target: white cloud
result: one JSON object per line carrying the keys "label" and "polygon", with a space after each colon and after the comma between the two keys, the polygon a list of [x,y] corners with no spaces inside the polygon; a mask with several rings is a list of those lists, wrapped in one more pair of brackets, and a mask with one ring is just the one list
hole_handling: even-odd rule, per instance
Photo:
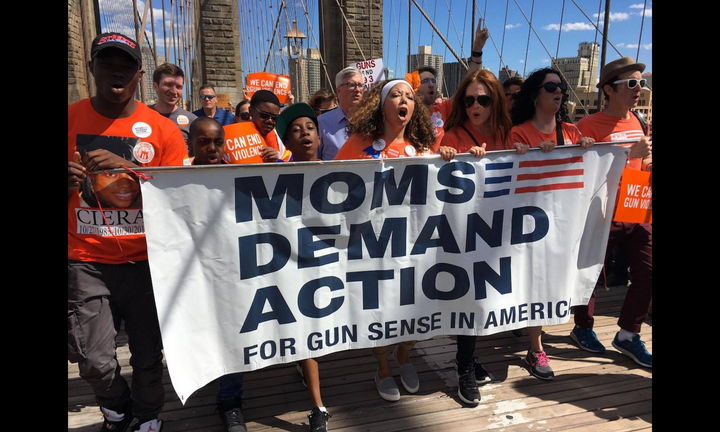
{"label": "white cloud", "polygon": [[510,29],[518,28],[522,26],[522,25],[518,23],[519,24],[507,24],[505,28],[509,30]]}
{"label": "white cloud", "polygon": [[[577,22],[579,23],[569,23],[563,24],[562,29],[564,31],[575,31],[580,30],[578,31],[589,30],[596,30],[592,25],[585,23]],[[560,28],[559,24],[550,24],[542,28],[545,30],[549,30],[558,31]]]}
{"label": "white cloud", "polygon": [[[625,21],[631,18],[629,13],[620,12],[610,13],[610,21],[612,22]],[[594,17],[597,18],[598,22],[603,22],[605,18],[605,12],[603,12],[599,14],[593,14]]]}
{"label": "white cloud", "polygon": [[[620,43],[616,45],[619,48],[633,49],[637,49],[639,44],[635,43],[628,44],[622,43]],[[642,44],[641,47],[642,49],[651,50],[652,50],[652,43],[648,43],[650,44]]]}

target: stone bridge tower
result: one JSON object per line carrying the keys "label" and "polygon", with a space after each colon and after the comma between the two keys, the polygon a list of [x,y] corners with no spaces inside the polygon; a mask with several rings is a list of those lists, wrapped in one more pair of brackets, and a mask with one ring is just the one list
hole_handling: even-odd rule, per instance
{"label": "stone bridge tower", "polygon": [[[195,14],[198,29],[196,58],[193,65],[195,69],[192,74],[191,97],[193,109],[201,108],[198,95],[200,86],[204,84],[209,84],[213,86],[217,94],[228,94],[232,107],[231,111],[234,112],[234,106],[244,98],[242,90],[244,86],[241,69],[239,18],[238,0],[195,0]],[[226,108],[219,104],[218,108]]]}
{"label": "stone bridge tower", "polygon": [[321,74],[321,87],[335,90],[334,78],[337,73],[352,63],[367,60],[383,58],[383,0],[319,0],[320,49],[322,57],[326,65],[330,83],[324,73]]}

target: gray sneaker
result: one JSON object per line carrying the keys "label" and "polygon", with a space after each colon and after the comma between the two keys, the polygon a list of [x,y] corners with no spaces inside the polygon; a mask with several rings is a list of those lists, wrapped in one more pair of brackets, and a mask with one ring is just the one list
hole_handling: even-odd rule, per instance
{"label": "gray sneaker", "polygon": [[400,346],[396,346],[392,353],[393,359],[397,362],[400,367],[401,373],[401,383],[406,390],[410,393],[416,393],[419,389],[420,384],[418,375],[416,371],[411,362],[404,364],[400,364],[397,360],[397,351]]}
{"label": "gray sneaker", "polygon": [[376,374],[374,378],[376,385],[377,390],[380,396],[384,399],[388,401],[397,401],[400,397],[400,393],[395,381],[393,377],[385,378],[381,380],[376,372]]}

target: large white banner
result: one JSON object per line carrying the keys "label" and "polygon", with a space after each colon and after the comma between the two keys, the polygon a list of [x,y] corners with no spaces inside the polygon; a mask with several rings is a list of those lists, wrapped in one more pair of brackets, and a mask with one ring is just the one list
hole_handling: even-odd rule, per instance
{"label": "large white banner", "polygon": [[174,388],[183,403],[195,391],[221,375],[348,350],[425,339],[438,335],[483,335],[530,326],[567,323],[571,306],[587,303],[602,267],[618,184],[626,158],[625,148],[600,144],[587,152],[575,146],[542,153],[491,152],[481,160],[464,154],[447,163],[437,156],[377,160],[159,168],[145,173],[152,177],[141,184],[150,265],[167,362]]}

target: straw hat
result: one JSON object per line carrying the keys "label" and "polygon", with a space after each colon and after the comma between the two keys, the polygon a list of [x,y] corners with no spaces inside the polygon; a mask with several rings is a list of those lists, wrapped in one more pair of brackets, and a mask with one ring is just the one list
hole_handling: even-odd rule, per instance
{"label": "straw hat", "polygon": [[611,79],[620,75],[626,72],[636,70],[640,72],[644,72],[646,65],[643,63],[636,63],[632,57],[624,57],[606,64],[601,70],[600,79],[596,86],[598,89],[602,89],[604,85],[608,83]]}

